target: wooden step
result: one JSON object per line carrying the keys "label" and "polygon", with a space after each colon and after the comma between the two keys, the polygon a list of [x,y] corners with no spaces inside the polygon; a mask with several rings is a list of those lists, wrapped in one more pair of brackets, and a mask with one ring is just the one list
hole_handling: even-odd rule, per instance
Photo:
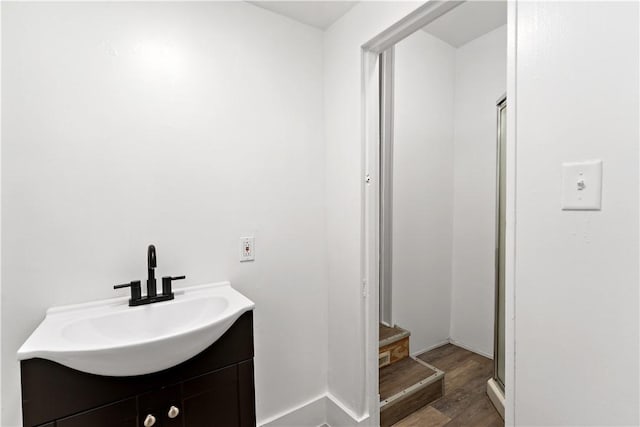
{"label": "wooden step", "polygon": [[393,327],[393,328],[380,324],[379,331],[379,367],[381,368],[397,362],[409,356],[409,342],[410,332],[397,326]]}
{"label": "wooden step", "polygon": [[410,336],[410,332],[398,326],[393,327],[389,327],[380,323],[379,328],[379,348],[383,347],[408,337]]}
{"label": "wooden step", "polygon": [[380,410],[380,427],[388,427],[424,406],[442,397],[444,393],[444,372],[422,361],[409,357],[380,369],[379,374]]}

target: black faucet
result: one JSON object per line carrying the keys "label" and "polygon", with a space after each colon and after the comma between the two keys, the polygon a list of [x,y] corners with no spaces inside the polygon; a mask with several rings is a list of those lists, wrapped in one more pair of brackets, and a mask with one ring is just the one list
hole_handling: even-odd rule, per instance
{"label": "black faucet", "polygon": [[178,276],[174,277],[168,276],[162,278],[162,295],[157,295],[156,281],[155,276],[155,268],[157,267],[156,250],[154,245],[149,245],[147,252],[148,280],[147,278],[147,295],[144,297],[141,296],[141,281],[133,281],[127,284],[115,285],[114,289],[129,287],[131,288],[131,297],[129,301],[129,306],[136,306],[174,299],[174,294],[172,291],[172,281],[177,280],[185,279],[187,276]]}

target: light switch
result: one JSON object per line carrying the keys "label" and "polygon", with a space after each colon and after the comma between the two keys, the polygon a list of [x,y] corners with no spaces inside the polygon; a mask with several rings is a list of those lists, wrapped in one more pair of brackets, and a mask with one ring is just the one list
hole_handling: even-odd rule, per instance
{"label": "light switch", "polygon": [[602,160],[591,160],[593,161],[575,162],[571,162],[563,163],[562,184],[562,210],[601,210],[602,182]]}

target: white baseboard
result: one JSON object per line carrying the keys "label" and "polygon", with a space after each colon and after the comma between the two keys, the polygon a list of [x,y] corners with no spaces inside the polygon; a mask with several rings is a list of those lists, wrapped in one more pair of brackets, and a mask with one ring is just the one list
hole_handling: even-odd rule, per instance
{"label": "white baseboard", "polygon": [[279,414],[278,414],[258,423],[260,427],[317,427],[321,426],[338,427],[349,427],[364,426],[369,419],[369,415],[363,416],[358,416],[355,414],[330,393],[326,393]]}
{"label": "white baseboard", "polygon": [[449,338],[449,343],[455,345],[464,349],[480,355],[490,359],[493,360],[493,354],[484,352],[467,345],[457,341],[451,338]]}
{"label": "white baseboard", "polygon": [[414,357],[421,354],[432,350],[447,344],[452,344],[459,347],[472,352],[483,356],[493,360],[493,355],[479,350],[465,344],[457,341],[449,337],[448,339],[430,346],[426,348],[416,351],[412,352],[410,355]]}
{"label": "white baseboard", "polygon": [[450,343],[450,339],[448,339],[420,350],[412,352],[410,355],[414,357],[423,353],[430,351],[434,349]]}
{"label": "white baseboard", "polygon": [[[321,427],[325,426],[334,427],[350,427],[367,426],[372,420],[368,413],[360,417],[346,406],[338,399],[330,393],[327,392],[297,406],[258,423],[259,427]],[[429,351],[446,344],[450,343],[457,346],[491,359],[493,358],[493,354],[488,354],[450,338],[434,345],[411,354],[414,356]]]}
{"label": "white baseboard", "polygon": [[291,409],[278,414],[258,423],[259,427],[318,427],[326,424],[326,394],[323,394]]}
{"label": "white baseboard", "polygon": [[327,393],[326,397],[327,417],[326,423],[331,427],[347,427],[364,426],[369,419],[369,415],[362,416],[358,416],[355,414],[330,393]]}

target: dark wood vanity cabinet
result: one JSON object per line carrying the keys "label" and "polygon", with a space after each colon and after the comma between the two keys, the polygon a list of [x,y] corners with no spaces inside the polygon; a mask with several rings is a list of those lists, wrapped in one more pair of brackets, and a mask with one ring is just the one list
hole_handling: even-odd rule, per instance
{"label": "dark wood vanity cabinet", "polygon": [[221,338],[203,352],[186,362],[162,372],[134,377],[107,377],[83,373],[43,359],[32,359],[21,362],[23,417],[24,427],[133,427],[144,426],[145,419],[149,416],[155,417],[154,427],[250,427],[256,426],[253,363],[252,311],[241,316]]}
{"label": "dark wood vanity cabinet", "polygon": [[74,415],[60,419],[51,424],[47,424],[47,426],[66,427],[86,427],[93,426],[104,427],[111,426],[134,427],[141,425],[138,418],[136,398],[132,398],[90,410]]}

